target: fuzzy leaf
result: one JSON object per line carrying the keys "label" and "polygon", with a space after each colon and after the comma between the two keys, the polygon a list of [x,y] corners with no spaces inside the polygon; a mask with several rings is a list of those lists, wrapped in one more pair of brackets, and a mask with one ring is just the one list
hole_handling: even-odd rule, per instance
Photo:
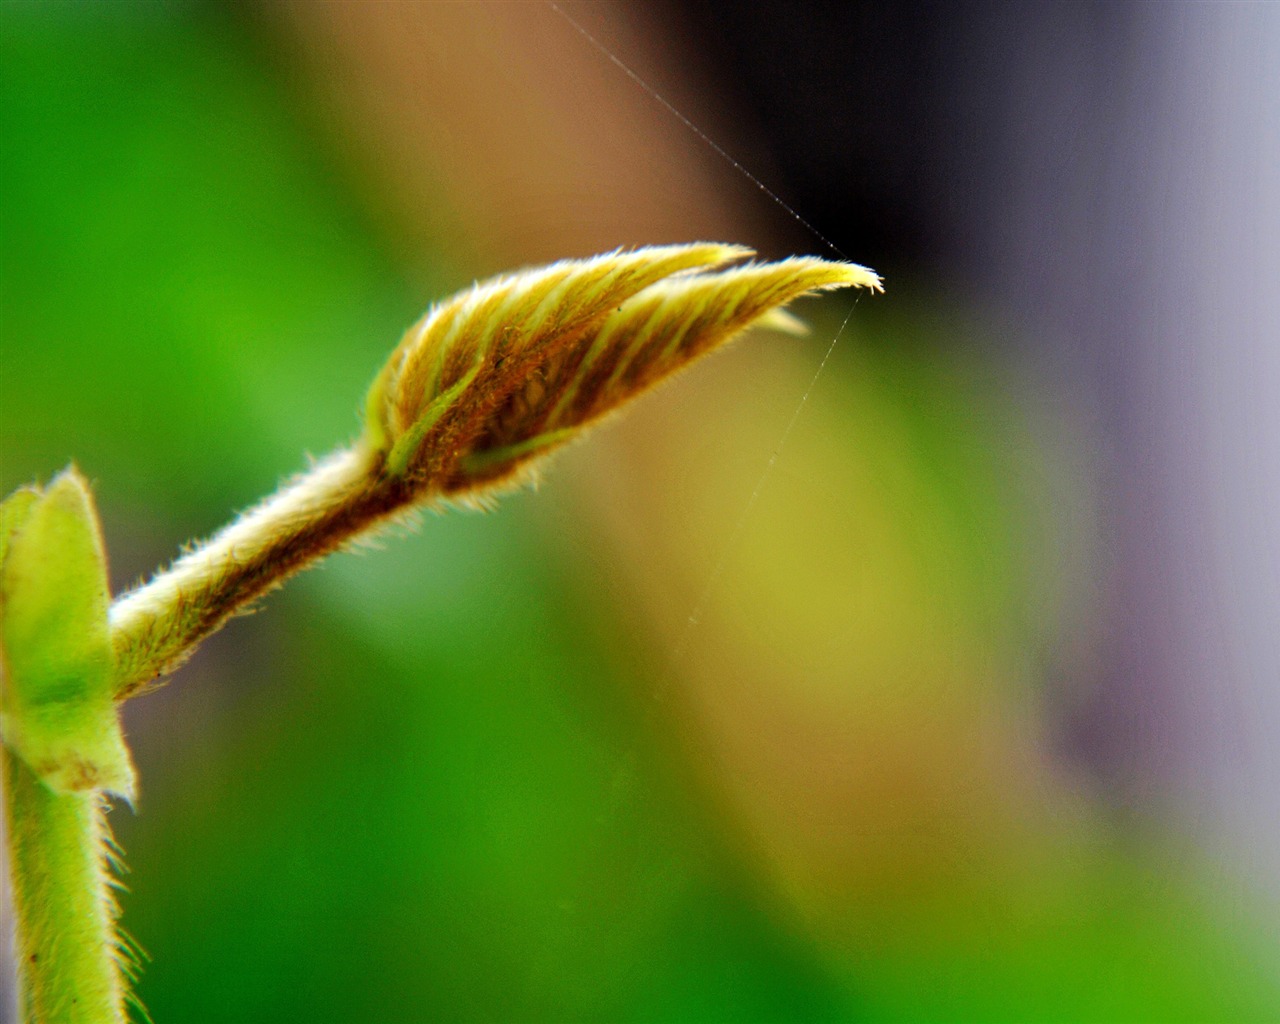
{"label": "fuzzy leaf", "polygon": [[107,620],[109,599],[104,550],[88,485],[73,467],[57,477],[43,493],[30,489],[19,490],[4,503],[0,526],[4,541],[0,575],[0,649],[3,653],[3,691],[0,695],[0,730],[5,744],[53,789],[63,792],[105,789],[132,800],[134,789],[133,769],[121,733],[113,697],[114,665]]}
{"label": "fuzzy leaf", "polygon": [[850,285],[880,290],[879,276],[859,266],[807,258],[722,269],[751,252],[729,245],[699,244],[639,249],[521,271],[480,283],[436,306],[408,332],[375,383],[367,402],[366,443],[385,454],[388,473],[405,479],[421,498],[479,495],[513,481],[543,455],[578,435],[584,428],[757,322],[796,333],[798,322],[781,308],[803,294]]}

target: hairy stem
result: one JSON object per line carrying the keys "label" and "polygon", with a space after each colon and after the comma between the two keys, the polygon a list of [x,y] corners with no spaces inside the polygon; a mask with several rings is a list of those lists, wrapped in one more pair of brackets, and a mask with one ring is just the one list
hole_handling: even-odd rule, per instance
{"label": "hairy stem", "polygon": [[115,1024],[126,1020],[124,1005],[127,993],[115,931],[116,906],[111,889],[109,837],[101,792],[57,793],[40,781],[21,759],[6,748],[3,752],[4,795],[11,860],[10,866],[15,914],[21,1020],[30,1024]]}
{"label": "hairy stem", "polygon": [[416,490],[402,480],[381,473],[383,456],[362,444],[335,453],[224,528],[142,586],[122,596],[110,608],[111,637],[116,659],[116,699],[132,696],[157,677],[175,669],[200,640],[217,630],[231,617],[290,576],[412,504]]}

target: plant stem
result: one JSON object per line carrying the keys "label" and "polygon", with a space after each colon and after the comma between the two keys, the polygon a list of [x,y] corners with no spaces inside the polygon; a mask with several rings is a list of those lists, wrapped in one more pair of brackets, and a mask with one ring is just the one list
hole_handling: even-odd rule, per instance
{"label": "plant stem", "polygon": [[125,989],[115,931],[116,905],[111,891],[109,834],[104,818],[104,799],[100,792],[56,793],[37,778],[24,762],[6,748],[3,752],[4,793],[11,862],[10,867],[16,923],[20,1018],[28,1024],[111,1024],[125,1021]]}
{"label": "plant stem", "polygon": [[407,482],[381,473],[383,456],[362,444],[336,452],[284,486],[274,495],[247,512],[140,587],[122,596],[110,608],[111,635],[116,658],[116,697],[121,700],[142,690],[149,681],[176,668],[198,642],[222,626],[230,617],[298,571],[342,546],[377,523],[405,510],[415,498]]}

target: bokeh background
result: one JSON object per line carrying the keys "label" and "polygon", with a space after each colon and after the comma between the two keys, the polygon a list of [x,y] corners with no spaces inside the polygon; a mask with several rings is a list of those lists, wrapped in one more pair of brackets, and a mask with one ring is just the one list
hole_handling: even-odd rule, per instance
{"label": "bokeh background", "polygon": [[[75,460],[96,484],[117,589],[125,587],[358,429],[358,401],[382,358],[431,299],[508,267],[627,245],[708,238],[750,243],[767,256],[840,250],[886,274],[888,295],[860,301],[819,377],[814,376],[852,300],[805,304],[809,339],[755,335],[668,387],[555,462],[541,491],[507,498],[495,514],[435,513],[378,552],[337,556],[210,640],[169,686],[124,709],[143,787],[139,809],[111,814],[131,868],[124,923],[153,957],[139,989],[157,1021],[1271,1021],[1280,1016],[1280,249],[1280,8],[1266,4],[798,4],[4,3],[0,5],[0,481],[5,492]],[[670,102],[822,234],[806,229],[652,95]],[[5,951],[2,1012],[13,1014],[11,949]],[[649,85],[631,80],[569,18]]]}

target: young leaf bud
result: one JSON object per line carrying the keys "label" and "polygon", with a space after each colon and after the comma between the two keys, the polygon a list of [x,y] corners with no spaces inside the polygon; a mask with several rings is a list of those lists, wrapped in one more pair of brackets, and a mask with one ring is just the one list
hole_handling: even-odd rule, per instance
{"label": "young leaf bud", "polygon": [[386,474],[405,481],[424,498],[475,496],[518,479],[540,456],[578,435],[585,427],[764,318],[794,331],[796,324],[780,307],[808,292],[855,285],[879,290],[879,277],[862,267],[808,258],[722,269],[726,263],[751,255],[747,249],[727,245],[701,244],[623,251],[505,275],[477,285],[436,306],[411,328],[376,380],[367,402],[366,442],[384,455]]}

